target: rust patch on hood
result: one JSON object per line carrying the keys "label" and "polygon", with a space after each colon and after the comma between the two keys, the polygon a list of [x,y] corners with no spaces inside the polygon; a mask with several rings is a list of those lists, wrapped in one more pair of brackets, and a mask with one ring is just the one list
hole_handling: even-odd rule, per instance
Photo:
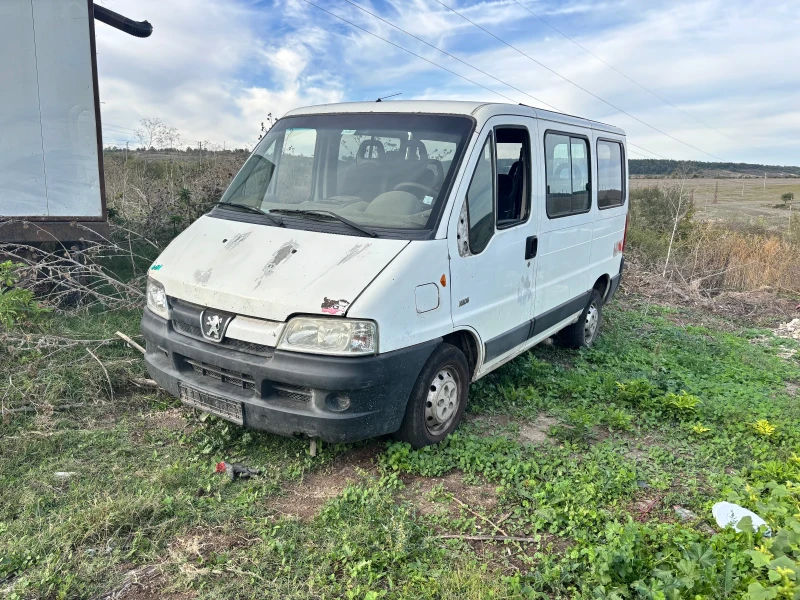
{"label": "rust patch on hood", "polygon": [[231,250],[235,248],[243,242],[253,233],[249,231],[247,232],[237,234],[226,243],[224,247],[227,250]]}
{"label": "rust patch on hood", "polygon": [[256,281],[255,290],[259,287],[265,278],[269,277],[279,265],[285,262],[293,254],[297,251],[298,245],[295,240],[291,240],[291,241],[284,243],[273,255],[267,264],[263,267],[262,272]]}
{"label": "rust patch on hood", "polygon": [[336,265],[341,265],[347,262],[365,250],[370,247],[371,244],[367,243],[365,244],[357,244],[350,249],[342,258]]}
{"label": "rust patch on hood", "polygon": [[211,276],[212,270],[210,269],[204,271],[199,269],[194,272],[193,276],[195,284],[206,286],[209,281]]}

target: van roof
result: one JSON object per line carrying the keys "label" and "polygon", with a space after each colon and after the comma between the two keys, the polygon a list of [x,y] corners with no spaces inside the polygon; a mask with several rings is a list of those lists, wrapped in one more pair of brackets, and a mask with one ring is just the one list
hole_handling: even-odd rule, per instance
{"label": "van roof", "polygon": [[532,117],[555,122],[580,126],[624,136],[625,132],[618,127],[584,118],[532,107],[522,104],[496,103],[468,101],[401,100],[401,101],[335,103],[299,108],[289,111],[285,116],[344,113],[413,113],[469,115],[483,121],[497,115],[511,115]]}

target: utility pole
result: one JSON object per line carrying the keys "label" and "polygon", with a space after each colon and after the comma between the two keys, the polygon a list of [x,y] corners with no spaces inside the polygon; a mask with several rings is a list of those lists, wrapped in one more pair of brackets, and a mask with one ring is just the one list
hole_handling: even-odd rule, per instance
{"label": "utility pole", "polygon": [[716,180],[715,181],[715,185],[714,198],[713,202],[715,205],[718,201],[718,187],[719,183],[718,179]]}
{"label": "utility pole", "polygon": [[765,171],[764,178],[763,189],[766,189],[766,182],[767,174]]}

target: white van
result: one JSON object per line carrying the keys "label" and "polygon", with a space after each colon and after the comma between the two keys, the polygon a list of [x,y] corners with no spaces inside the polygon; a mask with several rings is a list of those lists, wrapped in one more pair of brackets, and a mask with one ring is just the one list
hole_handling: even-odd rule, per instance
{"label": "white van", "polygon": [[590,346],[597,335],[602,308],[618,288],[622,270],[627,218],[627,164],[624,132],[614,126],[528,107],[491,103],[410,101],[324,105],[292,111],[273,126],[233,180],[219,203],[176,238],[150,268],[142,331],[147,343],[146,365],[155,381],[187,404],[244,425],[281,434],[313,436],[335,443],[392,433],[418,448],[441,440],[456,428],[465,410],[469,384],[555,333],[567,346]]}

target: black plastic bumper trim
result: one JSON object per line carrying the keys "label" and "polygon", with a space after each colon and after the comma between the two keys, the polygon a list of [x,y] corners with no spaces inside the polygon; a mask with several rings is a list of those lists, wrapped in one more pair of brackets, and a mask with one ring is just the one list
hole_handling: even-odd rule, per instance
{"label": "black plastic bumper trim", "polygon": [[[259,357],[188,337],[174,331],[169,322],[145,309],[140,327],[147,343],[146,364],[151,377],[172,395],[179,396],[179,383],[203,392],[242,402],[245,426],[288,436],[302,434],[332,442],[349,442],[394,432],[399,428],[411,390],[424,364],[442,338],[384,354],[365,357],[336,357],[289,352],[277,350],[271,358]],[[187,364],[186,358],[248,376],[254,381],[255,390],[245,389],[198,373]],[[303,402],[282,397],[276,393],[273,383],[311,388],[311,401]],[[345,410],[337,411],[329,409],[331,397],[347,396],[351,406]]]}

